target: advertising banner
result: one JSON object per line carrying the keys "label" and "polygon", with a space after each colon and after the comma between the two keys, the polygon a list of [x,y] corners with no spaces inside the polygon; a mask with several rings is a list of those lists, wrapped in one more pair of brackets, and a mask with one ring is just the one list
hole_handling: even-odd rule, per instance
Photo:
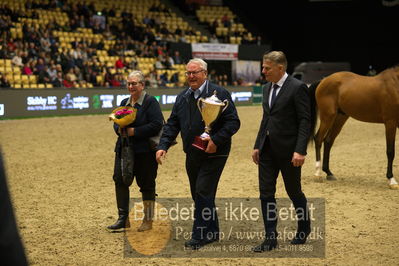
{"label": "advertising banner", "polygon": [[[109,113],[118,106],[123,99],[129,97],[127,93],[126,89],[74,89],[70,90],[62,89],[34,89],[14,90],[0,90],[0,119],[28,117],[67,115],[94,114]],[[171,110],[178,94],[186,88],[162,89],[154,89],[150,88],[146,91],[159,101],[162,110]],[[230,92],[233,100],[236,105],[245,105],[252,104],[252,87],[231,87],[227,88]]]}
{"label": "advertising banner", "polygon": [[224,44],[204,43],[193,43],[192,46],[192,53],[193,57],[196,57],[201,58],[207,60],[237,60],[238,58],[238,45],[236,44]]}

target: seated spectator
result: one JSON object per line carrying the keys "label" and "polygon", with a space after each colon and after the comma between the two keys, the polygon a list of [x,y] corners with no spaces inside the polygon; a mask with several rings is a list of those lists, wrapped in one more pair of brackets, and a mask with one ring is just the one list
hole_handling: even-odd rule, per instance
{"label": "seated spectator", "polygon": [[38,74],[38,83],[49,83],[51,82],[51,78],[49,74],[48,73],[48,68],[49,67],[45,66],[44,67]]}
{"label": "seated spectator", "polygon": [[213,83],[217,84],[218,80],[217,79],[216,71],[215,69],[211,69],[209,73],[208,74],[208,80]]}
{"label": "seated spectator", "polygon": [[28,63],[24,64],[22,71],[22,74],[27,75],[32,75],[33,73],[33,72],[30,66],[30,65],[29,61]]}
{"label": "seated spectator", "polygon": [[47,72],[49,76],[51,81],[53,81],[57,76],[57,71],[56,66],[53,62],[53,64],[51,64],[50,68],[48,68]]}
{"label": "seated spectator", "polygon": [[116,80],[120,83],[120,87],[124,88],[127,87],[127,81],[122,74],[117,74],[116,76]]}
{"label": "seated spectator", "polygon": [[115,63],[115,68],[118,69],[123,69],[125,66],[124,57],[122,56],[121,55]]}
{"label": "seated spectator", "polygon": [[219,41],[215,34],[214,34],[209,38],[209,42],[212,43],[219,43]]}
{"label": "seated spectator", "polygon": [[169,69],[173,69],[174,61],[169,55],[166,55],[163,60],[162,63],[164,66],[164,68]]}
{"label": "seated spectator", "polygon": [[170,33],[168,29],[167,28],[166,23],[162,23],[161,26],[160,30],[159,31],[160,33],[166,35]]}
{"label": "seated spectator", "polygon": [[44,32],[42,38],[41,36],[40,41],[41,49],[42,49],[47,52],[50,52],[51,51],[50,47],[51,45],[48,32]]}
{"label": "seated spectator", "polygon": [[77,81],[77,77],[74,72],[74,68],[70,68],[68,71],[68,72],[65,76],[65,78],[69,81],[73,83],[73,82]]}
{"label": "seated spectator", "polygon": [[112,75],[111,81],[110,82],[110,86],[114,88],[117,88],[121,87],[121,82],[119,81],[117,76],[119,75]]}
{"label": "seated spectator", "polygon": [[148,25],[150,25],[152,28],[154,25],[154,20],[150,17],[148,15],[148,14],[144,16],[143,20],[143,24]]}
{"label": "seated spectator", "polygon": [[171,67],[171,69],[174,69],[175,62],[173,58],[171,56],[167,55],[166,57],[166,61],[168,61]]}
{"label": "seated spectator", "polygon": [[175,31],[174,33],[176,36],[180,36],[183,32],[183,30],[179,27],[181,26],[178,26]]}
{"label": "seated spectator", "polygon": [[160,80],[160,84],[158,85],[162,86],[166,86],[167,83],[169,83],[168,76],[167,72],[165,71],[164,73],[159,76]]}
{"label": "seated spectator", "polygon": [[158,78],[159,78],[157,74],[156,70],[153,70],[147,75],[146,82],[148,81],[148,87],[153,88],[157,88],[158,86]]}
{"label": "seated spectator", "polygon": [[10,88],[11,86],[8,80],[7,81],[7,77],[1,73],[0,74],[0,87],[3,88]]}
{"label": "seated spectator", "polygon": [[46,65],[43,58],[39,58],[37,59],[37,63],[36,63],[34,72],[37,76],[46,66]]}
{"label": "seated spectator", "polygon": [[164,41],[168,43],[173,42],[177,42],[175,36],[173,34],[169,33],[169,35],[168,33],[164,39]]}
{"label": "seated spectator", "polygon": [[109,66],[107,69],[106,67],[106,72],[105,74],[104,81],[108,83],[109,85],[107,86],[111,86],[113,78],[114,78],[112,72],[111,74],[111,69]]}
{"label": "seated spectator", "polygon": [[163,63],[164,60],[162,55],[159,55],[154,65],[155,69],[164,69],[165,67]]}
{"label": "seated spectator", "polygon": [[171,76],[170,81],[172,83],[178,83],[179,81],[179,74],[180,73],[176,72]]}
{"label": "seated spectator", "polygon": [[36,59],[38,58],[38,54],[37,49],[34,42],[30,42],[29,44],[28,53],[29,58]]}
{"label": "seated spectator", "polygon": [[58,88],[63,87],[64,81],[63,77],[63,73],[61,72],[57,72],[57,75],[55,79],[51,82],[55,88]]}
{"label": "seated spectator", "polygon": [[187,39],[186,39],[183,31],[178,37],[179,42],[186,43],[188,43]]}
{"label": "seated spectator", "polygon": [[19,50],[17,50],[15,55],[12,59],[12,63],[13,65],[18,67],[22,67],[24,66],[23,62],[22,57],[23,52]]}
{"label": "seated spectator", "polygon": [[221,20],[222,24],[223,22],[224,27],[230,28],[229,27],[231,26],[231,22],[229,16],[226,14],[225,13]]}
{"label": "seated spectator", "polygon": [[131,69],[137,69],[138,65],[138,62],[136,54],[135,56],[133,56],[129,64],[127,64],[127,67]]}
{"label": "seated spectator", "polygon": [[174,54],[172,57],[172,58],[174,62],[174,64],[183,64],[185,63],[183,59],[180,55],[180,53],[177,49],[176,51],[175,49]]}
{"label": "seated spectator", "polygon": [[63,78],[63,86],[66,88],[73,88],[74,86],[74,82],[70,80],[70,79],[67,74],[64,80]]}
{"label": "seated spectator", "polygon": [[79,81],[80,81],[84,79],[83,75],[79,67],[76,66],[73,70],[74,73],[76,77],[76,80],[75,81],[79,83]]}
{"label": "seated spectator", "polygon": [[216,18],[209,27],[210,27],[210,32],[213,34],[217,33],[216,32],[216,28],[220,27],[219,26],[219,23],[217,18]]}

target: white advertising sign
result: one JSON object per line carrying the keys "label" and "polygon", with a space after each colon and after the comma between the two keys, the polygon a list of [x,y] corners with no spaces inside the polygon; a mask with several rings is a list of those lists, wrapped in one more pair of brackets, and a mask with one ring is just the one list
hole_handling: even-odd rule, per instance
{"label": "white advertising sign", "polygon": [[237,60],[238,58],[238,45],[236,44],[225,44],[203,43],[193,43],[192,46],[192,53],[193,57],[196,57],[209,60]]}

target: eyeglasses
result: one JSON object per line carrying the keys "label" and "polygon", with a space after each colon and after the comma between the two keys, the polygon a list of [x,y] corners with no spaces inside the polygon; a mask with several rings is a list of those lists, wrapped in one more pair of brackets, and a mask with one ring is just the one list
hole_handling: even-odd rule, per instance
{"label": "eyeglasses", "polygon": [[194,71],[190,72],[190,71],[185,72],[185,75],[188,76],[192,75],[196,75],[201,72],[204,72],[206,70],[197,70],[199,71]]}
{"label": "eyeglasses", "polygon": [[136,85],[143,83],[141,82],[127,82],[127,86],[138,86]]}

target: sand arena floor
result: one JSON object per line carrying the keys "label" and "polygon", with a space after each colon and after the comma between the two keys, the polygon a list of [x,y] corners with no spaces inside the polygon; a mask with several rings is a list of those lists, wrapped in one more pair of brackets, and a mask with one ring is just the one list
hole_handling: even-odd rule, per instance
{"label": "sand arena floor", "polygon": [[[112,175],[115,137],[112,128],[105,115],[28,119],[0,121],[0,139],[7,169],[8,181],[20,232],[30,264],[35,265],[113,265],[140,264],[163,265],[168,264],[211,265],[217,264],[232,265],[282,264],[287,265],[397,265],[399,260],[398,200],[399,191],[389,190],[385,176],[386,168],[384,125],[361,123],[350,118],[335,142],[331,157],[331,169],[339,180],[334,182],[316,182],[314,175],[314,151],[311,145],[308,150],[309,154],[303,169],[303,189],[307,197],[322,198],[326,201],[326,246],[324,258],[283,258],[272,255],[267,258],[255,254],[242,258],[171,258],[167,256],[133,258],[124,256],[125,234],[110,234],[104,228],[116,220],[116,210]],[[233,139],[232,151],[219,184],[217,197],[257,198],[258,194],[257,169],[251,160],[251,153],[261,117],[261,106],[237,108],[243,125]],[[164,164],[158,169],[157,192],[161,198],[180,198],[189,197],[189,187],[184,168],[184,156],[180,140],[178,145],[171,149]],[[278,180],[277,197],[287,198],[281,176]],[[399,179],[398,154],[394,163],[394,175]],[[136,183],[131,186],[131,197],[139,197]],[[176,248],[184,243],[176,241]],[[170,112],[165,112],[165,117],[169,116]]]}

